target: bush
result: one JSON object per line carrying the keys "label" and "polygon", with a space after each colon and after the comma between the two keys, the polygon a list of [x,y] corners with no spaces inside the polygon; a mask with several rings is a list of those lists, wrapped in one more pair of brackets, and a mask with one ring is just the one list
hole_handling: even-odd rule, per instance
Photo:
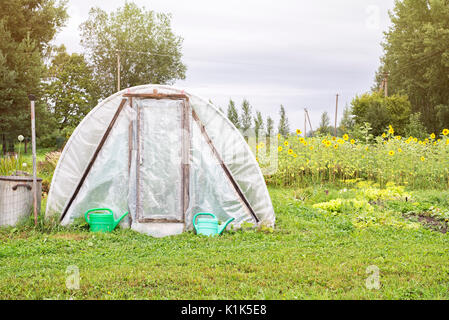
{"label": "bush", "polygon": [[351,102],[352,108],[352,112],[354,116],[354,120],[357,125],[362,125],[367,122],[371,124],[372,128],[372,134],[378,136],[382,134],[385,128],[391,125],[396,129],[398,134],[404,135],[406,125],[408,124],[411,110],[411,105],[406,95],[394,95],[386,98],[382,93],[376,92],[372,93],[366,93],[360,96],[358,96]]}

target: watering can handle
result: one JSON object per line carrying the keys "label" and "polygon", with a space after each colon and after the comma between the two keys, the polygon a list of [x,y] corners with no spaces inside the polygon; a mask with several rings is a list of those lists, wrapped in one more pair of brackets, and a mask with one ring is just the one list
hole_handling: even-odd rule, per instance
{"label": "watering can handle", "polygon": [[211,213],[199,213],[195,215],[193,219],[193,225],[196,231],[198,232],[196,222],[198,216],[205,215],[212,216],[210,217],[216,218],[215,215],[214,215]]}
{"label": "watering can handle", "polygon": [[112,210],[107,208],[94,208],[96,209],[91,209],[86,212],[85,215],[85,219],[89,224],[89,218],[88,220],[89,213],[97,211],[108,211],[112,214],[113,214]]}

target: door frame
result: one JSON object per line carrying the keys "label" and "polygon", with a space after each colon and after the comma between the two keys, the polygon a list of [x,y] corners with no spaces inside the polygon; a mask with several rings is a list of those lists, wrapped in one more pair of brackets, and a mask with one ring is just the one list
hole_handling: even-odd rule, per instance
{"label": "door frame", "polygon": [[140,120],[141,111],[138,103],[135,104],[137,113],[136,129],[137,137],[136,142],[137,146],[136,169],[136,220],[140,223],[182,223],[185,225],[186,212],[189,205],[190,192],[189,188],[190,184],[190,149],[191,139],[190,124],[191,120],[190,115],[191,111],[188,96],[181,94],[160,94],[156,91],[152,94],[148,94],[128,93],[123,95],[123,97],[131,98],[157,100],[178,100],[183,102],[181,109],[181,142],[182,140],[181,151],[181,170],[182,174],[181,189],[181,198],[182,220],[172,219],[161,219],[143,218],[142,208],[140,205],[140,189],[141,141],[141,118]]}

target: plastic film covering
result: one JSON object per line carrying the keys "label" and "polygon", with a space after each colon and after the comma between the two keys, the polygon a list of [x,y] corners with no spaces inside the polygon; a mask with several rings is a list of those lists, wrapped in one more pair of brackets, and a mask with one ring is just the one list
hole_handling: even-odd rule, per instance
{"label": "plastic film covering", "polygon": [[[80,217],[88,210],[94,208],[110,208],[114,213],[114,218],[118,218],[128,211],[128,192],[129,164],[128,160],[129,148],[129,124],[134,116],[134,112],[129,107],[125,107],[116,122],[90,171],[88,176],[62,222],[62,224],[69,224],[76,218]],[[127,225],[128,219],[123,219],[121,225]]]}
{"label": "plastic film covering", "polygon": [[[262,173],[253,153],[240,133],[219,110],[210,104],[206,103],[202,99],[192,96],[190,100],[192,106],[198,115],[204,125],[209,136],[213,142],[218,152],[222,157],[224,162],[228,168],[259,219],[262,224],[269,226],[274,226],[275,220],[274,212],[271,201]],[[254,223],[251,219],[247,221]]]}
{"label": "plastic film covering", "polygon": [[181,155],[182,149],[182,132],[181,121],[183,101],[177,100],[153,100],[146,99],[137,101],[140,117],[140,131],[141,135],[140,142],[141,148],[140,153],[141,157],[139,165],[139,190],[140,194],[138,206],[140,215],[137,219],[162,219],[183,221],[182,204],[182,159]]}
{"label": "plastic film covering", "polygon": [[[73,133],[66,145],[62,153],[54,173],[47,203],[46,216],[60,216],[62,212],[73,193],[85,170],[122,100],[121,95],[115,95],[105,100],[92,110],[83,120]],[[127,120],[122,118],[117,121],[119,122]],[[88,176],[87,180],[91,180]]]}

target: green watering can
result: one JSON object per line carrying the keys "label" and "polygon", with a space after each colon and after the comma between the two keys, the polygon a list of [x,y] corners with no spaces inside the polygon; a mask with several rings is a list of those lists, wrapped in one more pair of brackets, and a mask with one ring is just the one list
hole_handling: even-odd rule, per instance
{"label": "green watering can", "polygon": [[[211,213],[199,213],[194,216],[193,221],[193,225],[195,229],[197,234],[205,235],[208,236],[212,236],[221,234],[225,230],[229,223],[230,223],[235,219],[233,218],[229,219],[225,224],[219,225],[218,219]],[[197,216],[209,216],[213,218],[199,218],[197,222]]]}
{"label": "green watering can", "polygon": [[85,219],[90,226],[90,232],[112,232],[115,228],[126,215],[128,215],[128,211],[122,216],[115,221],[113,213],[111,209],[103,208],[96,208],[88,210],[85,214]]}

